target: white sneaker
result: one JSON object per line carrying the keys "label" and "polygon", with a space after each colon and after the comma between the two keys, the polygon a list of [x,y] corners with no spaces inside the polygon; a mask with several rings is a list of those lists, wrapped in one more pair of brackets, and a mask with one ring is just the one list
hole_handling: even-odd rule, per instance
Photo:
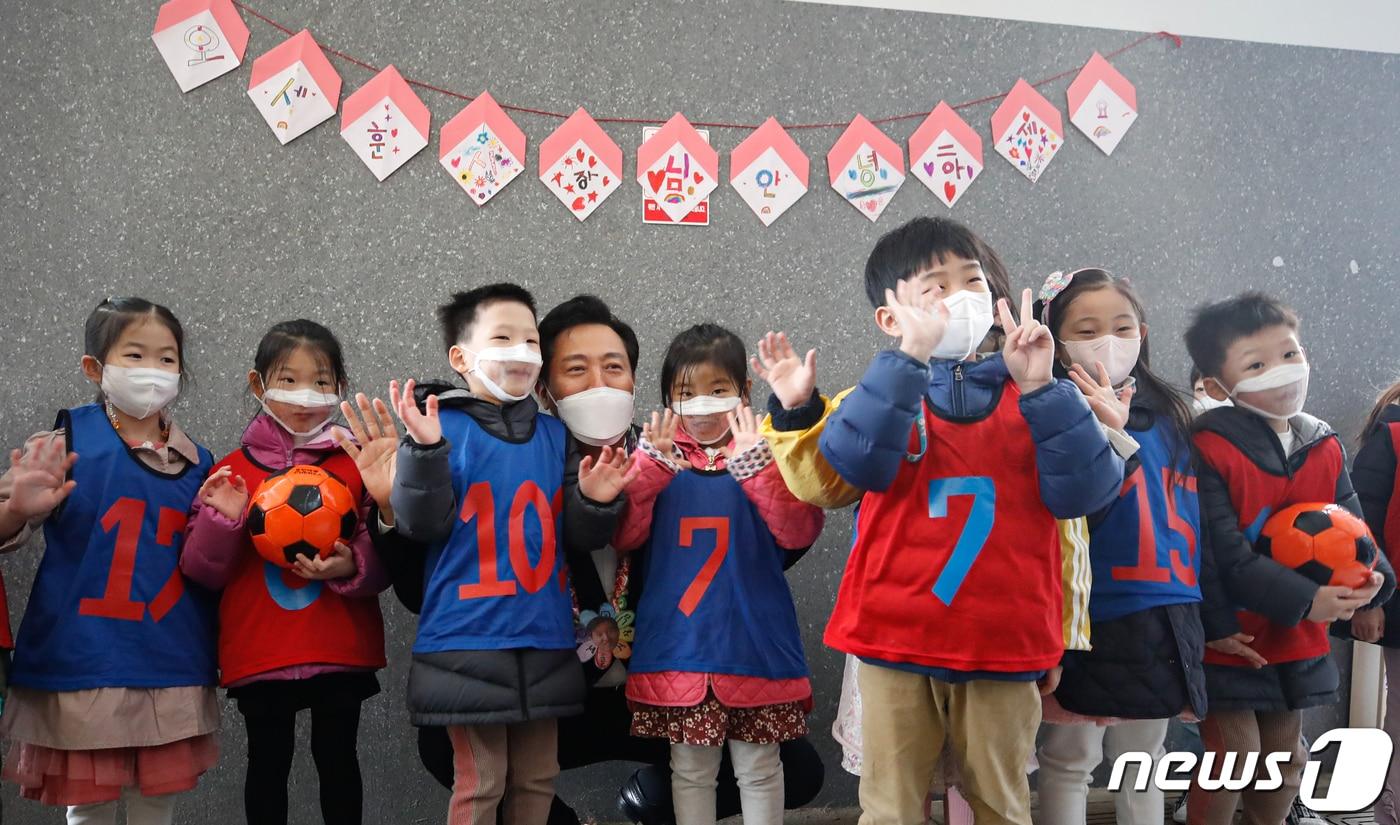
{"label": "white sneaker", "polygon": [[1312,810],[1295,798],[1291,806],[1290,811],[1286,819],[1286,825],[1329,825],[1326,819]]}

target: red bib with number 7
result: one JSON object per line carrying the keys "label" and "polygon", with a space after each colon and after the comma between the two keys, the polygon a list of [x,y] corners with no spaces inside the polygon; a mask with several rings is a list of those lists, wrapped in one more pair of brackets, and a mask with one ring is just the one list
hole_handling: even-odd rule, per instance
{"label": "red bib with number 7", "polygon": [[1019,407],[1020,390],[1008,380],[990,414],[977,419],[944,419],[923,403],[923,432],[913,429],[909,456],[887,491],[866,493],[859,504],[854,543],[824,640],[829,646],[860,657],[959,671],[1029,672],[1053,668],[1063,655],[1060,546],[1055,520],[1040,498],[1034,443]]}
{"label": "red bib with number 7", "polygon": [[80,455],[70,474],[77,487],[44,523],[45,549],[16,641],[11,683],[47,691],[71,691],[103,687],[158,687],[212,685],[215,681],[215,623],[213,599],[205,590],[186,583],[178,569],[178,557],[189,508],[213,461],[207,450],[199,448],[200,462],[168,475],[146,466],[117,435],[101,406],[93,404],[61,412],[57,424],[66,431],[69,448]]}

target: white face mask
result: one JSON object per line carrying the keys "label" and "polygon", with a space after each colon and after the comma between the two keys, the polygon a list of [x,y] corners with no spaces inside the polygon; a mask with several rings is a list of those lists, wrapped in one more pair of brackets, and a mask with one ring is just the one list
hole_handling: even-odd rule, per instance
{"label": "white face mask", "polygon": [[955,360],[964,360],[975,352],[993,325],[993,302],[991,293],[964,289],[942,300],[949,313],[948,325],[942,338],[933,350],[932,357],[936,359]]}
{"label": "white face mask", "polygon": [[[309,388],[290,390],[274,388],[265,390],[260,402],[264,412],[292,436],[299,438],[309,438],[316,435],[329,425],[334,415],[334,409],[341,400],[339,395],[319,392]],[[268,405],[269,401],[292,405],[308,409],[327,409],[326,417],[318,424],[306,431],[296,431],[273,412]]]}
{"label": "white face mask", "polygon": [[1215,408],[1234,406],[1229,399],[1218,401],[1208,395],[1200,398],[1194,398],[1192,404],[1198,414]]}
{"label": "white face mask", "polygon": [[[459,344],[464,352],[472,354],[475,359],[474,366],[468,369],[468,373],[476,376],[492,396],[503,403],[517,402],[529,397],[539,375],[542,362],[541,354],[523,342],[510,347],[487,347],[476,353]],[[505,390],[498,382],[505,374],[509,364],[524,365],[531,368],[531,375],[528,382],[529,389],[518,395],[514,395]],[[500,364],[495,376],[488,375],[485,366],[491,363]]]}
{"label": "white face mask", "polygon": [[[1241,380],[1230,393],[1235,405],[1254,412],[1266,418],[1286,421],[1301,412],[1306,400],[1310,370],[1308,363],[1297,363],[1277,366],[1261,374]],[[1253,396],[1249,400],[1243,396]]]}
{"label": "white face mask", "polygon": [[100,386],[107,401],[127,415],[137,419],[144,419],[161,411],[175,399],[179,392],[180,374],[153,368],[129,368],[103,364]]}
{"label": "white face mask", "polygon": [[695,396],[689,399],[673,401],[671,407],[676,414],[686,416],[704,416],[728,413],[740,406],[742,400],[738,397]]}
{"label": "white face mask", "polygon": [[556,411],[573,436],[582,443],[594,446],[605,446],[613,444],[626,432],[632,422],[634,414],[634,397],[632,393],[605,386],[594,388],[555,400]]}
{"label": "white face mask", "polygon": [[1061,342],[1072,363],[1077,364],[1086,370],[1092,377],[1098,377],[1096,362],[1102,362],[1107,370],[1111,384],[1116,387],[1128,379],[1138,360],[1142,343],[1140,338],[1122,338],[1115,335],[1108,335],[1085,341],[1067,341]]}

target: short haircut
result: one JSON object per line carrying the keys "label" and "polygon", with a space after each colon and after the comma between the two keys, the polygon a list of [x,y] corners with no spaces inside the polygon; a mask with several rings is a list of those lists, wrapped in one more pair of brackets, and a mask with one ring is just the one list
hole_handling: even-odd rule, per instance
{"label": "short haircut", "polygon": [[1272,297],[1260,292],[1248,292],[1238,296],[1203,306],[1197,310],[1184,336],[1186,347],[1196,367],[1203,376],[1218,378],[1230,346],[1238,340],[1270,327],[1282,325],[1294,330],[1298,328],[1299,318],[1292,309]]}
{"label": "short haircut", "polygon": [[453,294],[449,302],[438,307],[436,313],[441,329],[445,350],[449,350],[469,335],[481,309],[498,302],[514,302],[526,305],[534,316],[537,308],[533,297],[525,288],[509,283],[496,283]]}
{"label": "short haircut", "polygon": [[886,304],[885,290],[894,290],[897,283],[908,278],[935,263],[942,263],[948,254],[981,263],[993,300],[1010,297],[1010,281],[1008,273],[997,253],[972,231],[960,223],[946,218],[922,217],[914,219],[882,236],[868,256],[864,275],[865,291],[872,306],[878,308]]}
{"label": "short haircut", "polygon": [[594,295],[580,294],[558,305],[549,311],[539,323],[540,342],[543,361],[547,368],[551,361],[556,340],[561,334],[577,326],[594,324],[609,327],[621,338],[630,367],[635,374],[639,357],[639,342],[632,327],[619,319],[602,299]]}

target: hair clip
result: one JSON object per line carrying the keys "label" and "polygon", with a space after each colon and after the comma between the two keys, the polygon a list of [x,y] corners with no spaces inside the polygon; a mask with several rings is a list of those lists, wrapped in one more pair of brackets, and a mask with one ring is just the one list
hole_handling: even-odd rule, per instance
{"label": "hair clip", "polygon": [[1054,272],[1047,276],[1039,292],[1038,297],[1041,301],[1047,304],[1060,294],[1069,286],[1078,270],[1068,273],[1060,271]]}

